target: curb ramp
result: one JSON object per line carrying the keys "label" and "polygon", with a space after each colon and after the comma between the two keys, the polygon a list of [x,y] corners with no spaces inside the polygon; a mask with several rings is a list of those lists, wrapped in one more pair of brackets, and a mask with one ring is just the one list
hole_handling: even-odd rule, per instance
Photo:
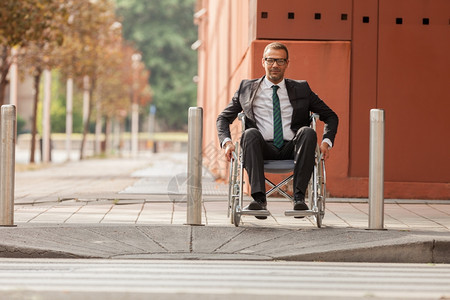
{"label": "curb ramp", "polygon": [[207,260],[264,260],[346,262],[424,263],[450,263],[450,237],[447,232],[383,230],[379,231],[350,228],[287,228],[265,227],[197,226],[172,225],[168,226],[144,225],[88,225],[84,224],[60,225],[32,225],[0,228],[0,257],[11,258],[97,258],[120,259],[170,259]]}

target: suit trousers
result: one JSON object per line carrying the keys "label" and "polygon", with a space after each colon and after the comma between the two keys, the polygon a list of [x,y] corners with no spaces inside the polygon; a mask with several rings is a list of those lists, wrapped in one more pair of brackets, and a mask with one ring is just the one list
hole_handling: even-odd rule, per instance
{"label": "suit trousers", "polygon": [[264,160],[284,160],[293,159],[295,164],[293,181],[294,195],[294,200],[304,200],[305,194],[314,167],[315,159],[315,151],[317,143],[317,136],[315,131],[311,128],[306,126],[299,129],[293,139],[289,141],[285,141],[283,145],[280,149],[274,146],[272,142],[264,140],[259,130],[252,128],[245,130],[241,140],[241,144],[243,152],[244,167],[248,173],[251,190],[251,194],[261,193],[265,194]]}

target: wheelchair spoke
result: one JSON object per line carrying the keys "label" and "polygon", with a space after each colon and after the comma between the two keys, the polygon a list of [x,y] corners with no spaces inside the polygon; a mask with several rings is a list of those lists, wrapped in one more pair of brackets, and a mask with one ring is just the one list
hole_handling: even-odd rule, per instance
{"label": "wheelchair spoke", "polygon": [[234,167],[233,169],[234,160],[232,157],[229,169],[229,178],[228,184],[229,182],[228,191],[228,205],[227,216],[229,219],[230,215],[230,211],[232,207],[232,203],[233,187],[233,173]]}
{"label": "wheelchair spoke", "polygon": [[240,220],[240,209],[241,205],[243,177],[242,174],[242,166],[241,153],[239,153],[239,146],[237,142],[234,149],[236,149],[233,153],[231,161],[231,165],[229,185],[229,211],[232,212],[227,215],[230,217],[231,224],[234,224],[235,226],[239,226]]}

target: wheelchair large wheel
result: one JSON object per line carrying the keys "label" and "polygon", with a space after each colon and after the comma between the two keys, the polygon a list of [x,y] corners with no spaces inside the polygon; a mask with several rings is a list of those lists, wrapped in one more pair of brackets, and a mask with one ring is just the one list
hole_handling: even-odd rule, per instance
{"label": "wheelchair large wheel", "polygon": [[325,215],[326,195],[326,177],[325,164],[323,160],[320,160],[318,166],[319,166],[318,175],[318,196],[319,201],[318,206],[322,219],[323,219]]}
{"label": "wheelchair large wheel", "polygon": [[308,184],[307,190],[306,192],[308,200],[308,205],[310,210],[313,210],[314,206],[314,202],[313,181],[313,176],[311,176],[311,179],[309,183]]}
{"label": "wheelchair large wheel", "polygon": [[319,229],[320,228],[322,227],[322,223],[323,215],[321,211],[321,210],[323,203],[318,191],[317,187],[316,185],[316,190],[313,194],[313,201],[315,204],[314,208],[312,209],[316,212],[315,213],[313,216],[314,221]]}
{"label": "wheelchair large wheel", "polygon": [[241,209],[240,204],[240,198],[242,193],[241,190],[241,181],[242,179],[240,166],[239,161],[238,149],[238,145],[236,143],[236,152],[233,153],[233,157],[231,161],[230,174],[229,185],[230,183],[229,190],[229,212],[231,212],[231,216],[229,213],[231,224],[234,224],[236,227],[239,226],[241,217],[240,212]]}
{"label": "wheelchair large wheel", "polygon": [[321,182],[319,172],[320,174],[319,167],[320,163],[315,165],[311,179],[308,186],[308,194],[310,210],[316,213],[313,216],[314,223],[316,223],[317,227],[320,228],[322,227],[322,221],[324,213],[324,202],[320,194],[320,186],[319,182]]}
{"label": "wheelchair large wheel", "polygon": [[237,174],[238,170],[238,162],[236,158],[232,158],[231,163],[230,171],[229,190],[229,204],[228,202],[229,207],[228,208],[230,213],[228,215],[230,218],[231,224],[234,224],[236,208],[237,198],[239,190],[238,178]]}
{"label": "wheelchair large wheel", "polygon": [[314,172],[313,174],[307,188],[307,194],[309,207],[311,211],[316,212],[314,213],[316,214],[312,215],[314,223],[316,223],[319,228],[321,227],[321,218],[319,217],[318,208],[317,193],[315,190],[314,181],[315,183],[315,177]]}
{"label": "wheelchair large wheel", "polygon": [[233,167],[234,163],[232,158],[231,163],[229,168],[228,189],[228,201],[227,218],[230,218],[230,216],[233,204],[233,185],[234,187],[233,178]]}

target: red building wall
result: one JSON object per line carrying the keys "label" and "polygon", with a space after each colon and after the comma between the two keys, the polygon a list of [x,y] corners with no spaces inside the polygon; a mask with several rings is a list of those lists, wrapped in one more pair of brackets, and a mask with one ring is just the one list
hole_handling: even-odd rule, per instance
{"label": "red building wall", "polygon": [[385,198],[409,198],[450,199],[449,121],[450,107],[447,103],[450,97],[450,57],[449,22],[450,0],[317,0],[277,1],[275,6],[271,0],[198,1],[198,10],[205,9],[205,13],[198,19],[199,35],[202,45],[199,50],[199,81],[198,104],[205,109],[204,132],[205,149],[215,149],[215,156],[208,150],[207,160],[211,169],[220,176],[225,177],[227,165],[221,160],[215,125],[216,116],[229,102],[241,79],[260,77],[265,73],[261,65],[262,52],[266,44],[274,40],[282,41],[289,46],[291,63],[285,75],[290,78],[308,80],[313,90],[335,110],[340,118],[340,126],[331,158],[327,163],[327,188],[333,197],[367,197],[368,187],[369,111],[373,108],[384,108],[386,112]]}

